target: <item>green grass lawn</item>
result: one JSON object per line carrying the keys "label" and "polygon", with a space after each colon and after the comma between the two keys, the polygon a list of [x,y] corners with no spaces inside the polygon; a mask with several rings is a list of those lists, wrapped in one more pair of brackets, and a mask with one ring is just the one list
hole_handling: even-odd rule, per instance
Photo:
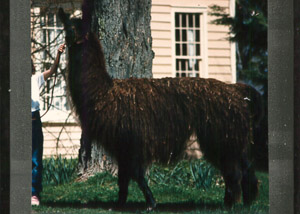
{"label": "green grass lawn", "polygon": [[[154,165],[151,169],[148,178],[148,182],[158,205],[154,213],[185,213],[189,214],[196,213],[268,213],[269,207],[268,195],[269,189],[268,174],[264,173],[256,173],[260,183],[260,191],[258,199],[249,207],[245,207],[242,203],[237,204],[230,210],[226,209],[223,204],[224,190],[224,184],[221,177],[218,172],[204,161],[193,161],[192,163],[184,161],[172,167],[165,167]],[[118,193],[117,178],[107,173],[100,173],[90,178],[84,182],[75,182],[74,179],[63,184],[54,184],[50,182],[44,185],[44,189],[42,193],[42,202],[40,207],[33,207],[32,213],[70,213],[74,214],[113,213],[146,213],[146,207],[144,198],[136,183],[132,181],[129,186],[129,193],[127,203],[124,209],[120,210],[114,208],[118,197]]]}

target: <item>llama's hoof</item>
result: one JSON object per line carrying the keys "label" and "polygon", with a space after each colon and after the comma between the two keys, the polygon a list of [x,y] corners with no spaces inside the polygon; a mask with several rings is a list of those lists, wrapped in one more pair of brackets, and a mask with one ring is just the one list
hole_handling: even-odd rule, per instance
{"label": "llama's hoof", "polygon": [[251,183],[252,187],[250,190],[246,191],[243,192],[243,203],[245,206],[249,206],[255,201],[259,194],[259,182],[256,180],[255,180]]}
{"label": "llama's hoof", "polygon": [[150,204],[152,205],[148,205],[147,210],[146,208],[147,212],[151,212],[155,210],[156,206],[156,202],[154,202],[152,203]]}
{"label": "llama's hoof", "polygon": [[251,195],[247,197],[244,197],[243,200],[243,204],[246,206],[250,206],[256,199],[258,195],[258,192],[254,193]]}
{"label": "llama's hoof", "polygon": [[226,208],[227,209],[231,209],[239,200],[238,199],[230,198],[225,198],[224,200],[224,204]]}
{"label": "llama's hoof", "polygon": [[233,202],[225,202],[224,204],[226,209],[232,209],[232,208],[234,204]]}
{"label": "llama's hoof", "polygon": [[123,208],[124,208],[124,207],[126,203],[126,201],[118,200],[116,207],[120,209]]}
{"label": "llama's hoof", "polygon": [[151,207],[147,207],[146,211],[149,212],[151,212],[155,210],[155,207],[149,206]]}

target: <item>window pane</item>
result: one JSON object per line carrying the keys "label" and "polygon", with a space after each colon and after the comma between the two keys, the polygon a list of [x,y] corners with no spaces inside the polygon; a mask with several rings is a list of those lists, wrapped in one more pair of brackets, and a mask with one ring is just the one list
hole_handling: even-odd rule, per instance
{"label": "window pane", "polygon": [[40,22],[41,28],[45,26],[45,16],[41,16],[40,18]]}
{"label": "window pane", "polygon": [[48,40],[51,44],[55,38],[55,34],[54,30],[48,30]]}
{"label": "window pane", "polygon": [[187,44],[182,44],[182,54],[183,56],[187,56]]}
{"label": "window pane", "polygon": [[48,25],[49,27],[53,27],[54,25],[54,14],[49,13],[48,16]]}
{"label": "window pane", "polygon": [[43,30],[42,33],[42,43],[46,43],[46,30]]}
{"label": "window pane", "polygon": [[200,44],[196,44],[196,56],[200,56],[201,53]]}
{"label": "window pane", "polygon": [[186,27],[187,26],[186,23],[187,22],[186,18],[186,14],[182,14],[181,17],[182,15],[182,27]]}
{"label": "window pane", "polygon": [[190,14],[188,15],[189,19],[189,27],[193,27],[193,18],[194,14]]}
{"label": "window pane", "polygon": [[180,41],[180,30],[176,30],[176,34],[175,32],[176,36],[175,34],[176,40],[176,41]]}
{"label": "window pane", "polygon": [[194,31],[189,29],[187,32],[188,34],[188,41],[190,42],[194,42],[195,38],[194,40]]}
{"label": "window pane", "polygon": [[179,56],[180,54],[180,44],[176,44],[176,55]]}
{"label": "window pane", "polygon": [[187,69],[186,64],[186,60],[181,60],[181,71],[186,71]]}
{"label": "window pane", "polygon": [[68,104],[66,97],[64,100],[65,105],[64,103],[65,110],[68,110],[66,111],[70,110],[70,109],[69,102]]}
{"label": "window pane", "polygon": [[189,72],[188,75],[188,77],[195,77],[195,74],[191,72]]}
{"label": "window pane", "polygon": [[192,59],[188,61],[188,70],[191,71],[192,71],[195,63],[195,61],[196,60]]}
{"label": "window pane", "polygon": [[59,97],[54,97],[52,103],[53,101],[52,106],[53,104],[53,109],[61,109],[60,106],[61,101]]}
{"label": "window pane", "polygon": [[56,17],[57,28],[58,27],[63,27],[63,25],[60,19],[61,18]]}
{"label": "window pane", "polygon": [[196,30],[196,42],[200,42],[200,30]]}
{"label": "window pane", "polygon": [[179,22],[180,24],[179,19],[179,13],[175,13],[175,27],[179,27],[180,26]]}
{"label": "window pane", "polygon": [[183,42],[187,41],[187,31],[186,30],[182,30],[182,40]]}
{"label": "window pane", "polygon": [[188,56],[195,56],[195,44],[193,43],[189,43],[188,48]]}
{"label": "window pane", "polygon": [[199,14],[194,15],[196,16],[195,23],[195,27],[200,27],[200,18]]}
{"label": "window pane", "polygon": [[199,70],[200,66],[200,60],[196,60],[195,67],[195,71],[200,71],[200,68]]}

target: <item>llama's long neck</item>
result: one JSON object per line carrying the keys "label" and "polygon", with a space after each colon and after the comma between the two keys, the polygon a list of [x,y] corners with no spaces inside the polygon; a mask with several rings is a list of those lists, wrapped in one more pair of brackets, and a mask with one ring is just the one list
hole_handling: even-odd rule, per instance
{"label": "llama's long neck", "polygon": [[106,70],[105,60],[103,51],[101,46],[98,40],[94,34],[89,34],[88,38],[82,44],[78,44],[73,47],[70,47],[69,54],[69,75],[68,77],[69,87],[73,103],[75,106],[78,115],[82,115],[82,112],[86,112],[86,108],[93,108],[94,103],[96,99],[97,99],[107,92],[112,85],[112,80]]}

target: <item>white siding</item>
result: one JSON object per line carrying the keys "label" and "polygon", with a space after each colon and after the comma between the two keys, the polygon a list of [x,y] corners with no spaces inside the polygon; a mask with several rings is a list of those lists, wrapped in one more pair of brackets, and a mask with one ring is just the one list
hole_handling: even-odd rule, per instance
{"label": "white siding", "polygon": [[53,124],[45,123],[43,124],[44,146],[44,150],[43,157],[46,158],[53,156],[55,157],[56,156],[61,155],[62,157],[71,158],[77,158],[78,156],[78,151],[80,147],[81,128],[78,125],[74,124],[68,124],[64,127],[63,124]]}
{"label": "white siding", "polygon": [[[153,77],[158,78],[174,76],[173,65],[174,55],[172,47],[172,38],[174,37],[172,34],[174,26],[172,26],[172,9],[176,7],[176,11],[181,10],[184,12],[193,8],[199,8],[199,11],[205,9],[209,12],[209,6],[216,4],[225,8],[229,13],[231,0],[178,0],[174,1],[168,0],[152,0],[152,9],[151,16],[152,14],[151,26],[153,41],[153,50],[155,53],[155,57],[153,61]],[[207,32],[205,32],[207,44],[205,44],[206,48],[207,62],[207,73],[205,76],[209,78],[215,78],[227,82],[234,82],[235,80],[235,61],[235,54],[234,47],[228,40],[229,34],[229,27],[225,26],[210,24],[216,18],[208,15],[205,23]]]}

